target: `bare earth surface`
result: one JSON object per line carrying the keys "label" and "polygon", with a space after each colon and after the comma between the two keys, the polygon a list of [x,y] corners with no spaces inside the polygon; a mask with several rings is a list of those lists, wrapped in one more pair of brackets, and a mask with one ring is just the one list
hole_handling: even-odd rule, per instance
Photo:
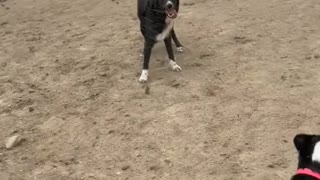
{"label": "bare earth surface", "polygon": [[[138,82],[138,77],[142,64],[139,54],[142,48],[142,40],[136,15],[136,0],[0,0],[0,180],[95,180],[148,180],[152,179],[173,180],[219,180],[266,179],[270,180],[287,179],[295,172],[297,156],[291,139],[299,132],[319,133],[320,121],[320,0],[182,0],[181,12],[175,25],[177,33],[187,50],[184,54],[177,54],[177,62],[183,69],[182,73],[170,72],[167,67],[165,47],[163,43],[157,45],[153,52],[150,76],[150,95],[145,94],[144,90]],[[5,140],[18,133],[27,140],[11,150],[5,150]]]}

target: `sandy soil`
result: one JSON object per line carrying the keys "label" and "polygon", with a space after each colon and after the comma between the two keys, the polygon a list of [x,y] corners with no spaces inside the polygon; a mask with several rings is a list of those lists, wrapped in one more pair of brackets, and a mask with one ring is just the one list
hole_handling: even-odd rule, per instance
{"label": "sandy soil", "polygon": [[[148,180],[152,179],[175,180],[193,180],[288,179],[295,172],[297,156],[292,143],[293,136],[298,132],[319,133],[320,93],[320,0],[197,0],[182,0],[181,11],[175,30],[186,48],[185,54],[177,54],[177,62],[184,70],[180,73],[167,71],[166,56],[163,44],[158,44],[153,52],[150,79],[150,95],[146,95],[137,80],[142,64],[139,54],[141,50],[142,41],[136,16],[136,0],[0,0],[0,180],[7,180],[92,180]],[[5,150],[5,140],[15,134],[21,135],[27,140],[12,150]]]}

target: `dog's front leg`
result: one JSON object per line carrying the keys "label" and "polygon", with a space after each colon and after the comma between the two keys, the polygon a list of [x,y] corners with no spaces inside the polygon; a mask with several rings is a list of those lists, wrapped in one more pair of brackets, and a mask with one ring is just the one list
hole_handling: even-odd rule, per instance
{"label": "dog's front leg", "polygon": [[184,52],[184,50],[183,46],[178,39],[174,30],[175,29],[172,29],[171,34],[172,34],[172,38],[176,46],[178,52]]}
{"label": "dog's front leg", "polygon": [[172,70],[176,71],[180,71],[182,70],[180,66],[176,64],[178,63],[175,62],[174,53],[173,55],[172,43],[171,45],[172,40],[171,36],[169,36],[164,40],[167,51],[169,58],[169,65]]}
{"label": "dog's front leg", "polygon": [[151,39],[145,38],[144,49],[144,56],[143,69],[140,77],[139,80],[140,83],[144,83],[147,82],[148,78],[148,73],[149,65],[152,49],[155,43],[155,41]]}

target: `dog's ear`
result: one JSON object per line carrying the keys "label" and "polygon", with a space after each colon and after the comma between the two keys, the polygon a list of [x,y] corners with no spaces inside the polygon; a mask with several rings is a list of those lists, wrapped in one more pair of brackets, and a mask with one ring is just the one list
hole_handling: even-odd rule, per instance
{"label": "dog's ear", "polygon": [[302,134],[297,134],[294,139],[294,144],[295,146],[298,151],[302,151],[302,150],[306,149],[311,140],[313,136],[312,135]]}

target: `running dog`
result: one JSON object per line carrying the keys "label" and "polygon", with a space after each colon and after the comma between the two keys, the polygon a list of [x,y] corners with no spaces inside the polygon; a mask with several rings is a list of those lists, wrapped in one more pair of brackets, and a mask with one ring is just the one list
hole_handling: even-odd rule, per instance
{"label": "running dog", "polygon": [[320,135],[315,135],[299,134],[295,136],[294,140],[294,144],[295,146],[298,151],[299,158],[298,159],[298,169],[296,175],[295,175],[290,179],[293,180],[320,180]]}
{"label": "running dog", "polygon": [[138,82],[145,83],[148,79],[148,75],[149,63],[151,55],[152,49],[157,42],[164,41],[169,58],[169,65],[172,70],[177,71],[181,71],[181,68],[175,61],[174,55],[172,47],[172,39],[174,41],[178,51],[183,53],[183,46],[179,41],[174,31],[174,21],[178,14],[179,8],[179,0],[138,0],[138,16],[140,23],[140,30],[144,38],[144,50],[143,57],[144,55],[143,69],[140,77]]}

